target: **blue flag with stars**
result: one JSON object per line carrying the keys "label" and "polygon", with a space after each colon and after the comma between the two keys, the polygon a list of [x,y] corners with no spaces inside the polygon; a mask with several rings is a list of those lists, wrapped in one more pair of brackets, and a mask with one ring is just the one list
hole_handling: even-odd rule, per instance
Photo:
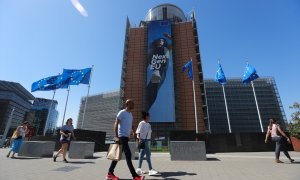
{"label": "blue flag with stars", "polygon": [[245,72],[243,76],[242,81],[245,84],[247,84],[256,79],[259,78],[259,77],[256,72],[256,69],[247,63],[245,70]]}
{"label": "blue flag with stars", "polygon": [[33,83],[31,88],[31,92],[40,91],[44,91],[53,90],[61,88],[67,88],[67,86],[60,84],[56,84],[56,82],[60,77],[61,79],[61,75],[56,75],[58,76],[52,76],[45,78],[42,79]]}
{"label": "blue flag with stars", "polygon": [[190,60],[183,66],[182,71],[183,72],[185,72],[186,69],[188,69],[188,75],[191,80],[193,80],[193,69],[192,60]]}
{"label": "blue flag with stars", "polygon": [[91,68],[86,68],[84,69],[64,69],[62,75],[62,77],[57,80],[56,83],[57,84],[73,85],[85,84],[89,84],[90,76],[91,72]]}
{"label": "blue flag with stars", "polygon": [[223,85],[227,83],[227,81],[221,65],[220,62],[218,65],[218,69],[215,76],[215,82],[217,82]]}

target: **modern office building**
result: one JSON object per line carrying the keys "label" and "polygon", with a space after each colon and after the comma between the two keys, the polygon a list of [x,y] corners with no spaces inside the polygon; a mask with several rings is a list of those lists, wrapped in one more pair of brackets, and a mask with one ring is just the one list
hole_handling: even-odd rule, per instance
{"label": "modern office building", "polygon": [[[227,83],[225,86],[225,91],[229,117],[229,122],[231,127],[232,133],[255,132],[262,132],[261,129],[260,122],[256,105],[252,86],[243,84],[240,78],[233,78],[231,79],[227,79]],[[277,87],[274,79],[269,77],[267,78],[260,78],[254,81],[254,87],[256,95],[263,128],[264,132],[267,129],[269,118],[276,118],[282,125],[284,129],[287,122]],[[208,80],[204,80],[205,84],[209,118],[209,122],[211,133],[229,133],[229,126],[226,112],[224,96],[222,86],[213,80],[209,78]]]}
{"label": "modern office building", "polygon": [[[120,109],[124,107],[124,102],[129,98],[133,100],[135,104],[133,115],[134,118],[133,127],[137,127],[141,117],[141,111],[145,110],[149,112],[154,137],[167,137],[170,131],[179,130],[184,130],[197,131],[201,133],[205,132],[205,125],[207,121],[206,114],[206,102],[204,88],[202,67],[200,54],[196,20],[194,12],[186,16],[184,12],[178,7],[172,4],[161,4],[149,10],[144,20],[141,21],[139,27],[132,27],[128,19],[126,27],[124,49],[120,91]],[[193,70],[193,74],[195,85],[195,96],[197,108],[197,129],[195,118],[193,89],[192,82],[189,78],[186,73],[182,73],[182,67],[192,58]]]}
{"label": "modern office building", "polygon": [[52,101],[52,100],[41,98],[36,98],[34,101],[32,110],[34,113],[34,120],[32,121],[32,125],[34,128],[37,135],[52,134],[54,133],[56,128],[58,117],[58,112],[56,108],[57,108],[58,102],[55,100]]}
{"label": "modern office building", "polygon": [[11,116],[11,120],[10,129],[14,129],[24,121],[27,112],[28,113],[32,107],[32,101],[34,100],[34,96],[29,92],[21,85],[19,83],[6,81],[0,81],[0,134],[3,134],[7,125],[8,121]]}
{"label": "modern office building", "polygon": [[86,102],[86,97],[82,98],[81,100],[80,109],[78,117],[77,129],[91,130],[96,131],[101,131],[106,132],[106,136],[108,139],[114,137],[113,129],[113,125],[115,121],[117,113],[118,113],[119,109],[119,104],[120,98],[119,91],[113,91],[111,92],[103,93],[95,95],[89,96],[87,102],[85,116],[83,122],[83,117],[84,109]]}

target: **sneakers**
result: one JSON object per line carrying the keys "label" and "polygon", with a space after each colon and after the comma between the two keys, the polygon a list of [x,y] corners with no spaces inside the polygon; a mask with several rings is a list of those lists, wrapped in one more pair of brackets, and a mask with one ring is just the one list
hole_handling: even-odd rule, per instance
{"label": "sneakers", "polygon": [[289,158],[291,159],[289,159],[291,163],[292,163],[296,160]]}
{"label": "sneakers", "polygon": [[149,176],[152,176],[158,174],[158,171],[157,171],[153,169],[152,168],[149,172]]}
{"label": "sneakers", "polygon": [[146,177],[142,176],[136,176],[138,177],[134,177],[133,180],[142,180]]}
{"label": "sneakers", "polygon": [[137,167],[136,172],[138,175],[142,175],[143,173],[142,169],[140,168],[138,168]]}
{"label": "sneakers", "polygon": [[116,176],[112,173],[108,173],[106,177],[106,180],[119,180],[119,177]]}

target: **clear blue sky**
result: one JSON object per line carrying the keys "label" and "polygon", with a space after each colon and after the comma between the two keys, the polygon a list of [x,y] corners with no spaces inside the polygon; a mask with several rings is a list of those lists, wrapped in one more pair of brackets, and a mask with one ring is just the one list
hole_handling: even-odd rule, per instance
{"label": "clear blue sky", "polygon": [[[80,1],[88,13],[88,17],[81,16],[68,0],[0,0],[0,79],[20,83],[29,91],[33,82],[42,78],[60,73],[63,68],[85,68],[94,65],[94,70],[91,87],[90,94],[95,94],[119,89],[125,30],[126,16],[130,19],[132,25],[137,24],[143,19],[150,8],[161,3],[171,3],[177,5],[186,13],[194,9],[196,13],[201,54],[205,78],[213,78],[217,69],[217,61],[220,57],[223,68],[227,77],[242,77],[247,59],[251,65],[255,67],[260,76],[271,76],[275,78],[287,117],[289,120],[291,112],[288,107],[295,101],[300,102],[300,85],[298,76],[300,64],[300,0],[294,0],[179,0],[175,1],[145,0],[84,0]],[[71,86],[66,116],[77,120],[81,96],[87,95],[87,85]],[[58,108],[60,115],[57,125],[61,124],[67,94],[66,90],[58,90],[55,98],[59,103]],[[33,92],[34,97],[52,98],[53,92]]]}

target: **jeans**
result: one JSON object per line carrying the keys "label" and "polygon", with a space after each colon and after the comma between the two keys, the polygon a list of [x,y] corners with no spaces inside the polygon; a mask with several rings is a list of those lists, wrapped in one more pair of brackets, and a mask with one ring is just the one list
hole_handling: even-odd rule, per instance
{"label": "jeans", "polygon": [[276,142],[275,155],[276,159],[279,159],[281,149],[283,152],[288,159],[290,159],[290,156],[286,149],[284,149],[282,150],[282,144],[283,146],[284,140],[281,136],[277,136],[279,137],[272,137],[272,141],[275,142]]}
{"label": "jeans", "polygon": [[[136,177],[138,176],[137,173],[136,173],[131,160],[131,152],[128,144],[129,138],[127,137],[119,137],[119,143],[122,144],[123,148],[123,152],[125,153],[127,165],[132,175],[132,177]],[[112,161],[109,169],[109,173],[113,173],[116,166],[118,162],[119,161]]]}
{"label": "jeans", "polygon": [[139,157],[138,168],[141,168],[144,156],[146,153],[146,158],[148,165],[150,171],[152,169],[151,158],[151,153],[149,145],[149,140],[145,139],[142,139],[142,142],[145,142],[145,149],[140,149]]}

